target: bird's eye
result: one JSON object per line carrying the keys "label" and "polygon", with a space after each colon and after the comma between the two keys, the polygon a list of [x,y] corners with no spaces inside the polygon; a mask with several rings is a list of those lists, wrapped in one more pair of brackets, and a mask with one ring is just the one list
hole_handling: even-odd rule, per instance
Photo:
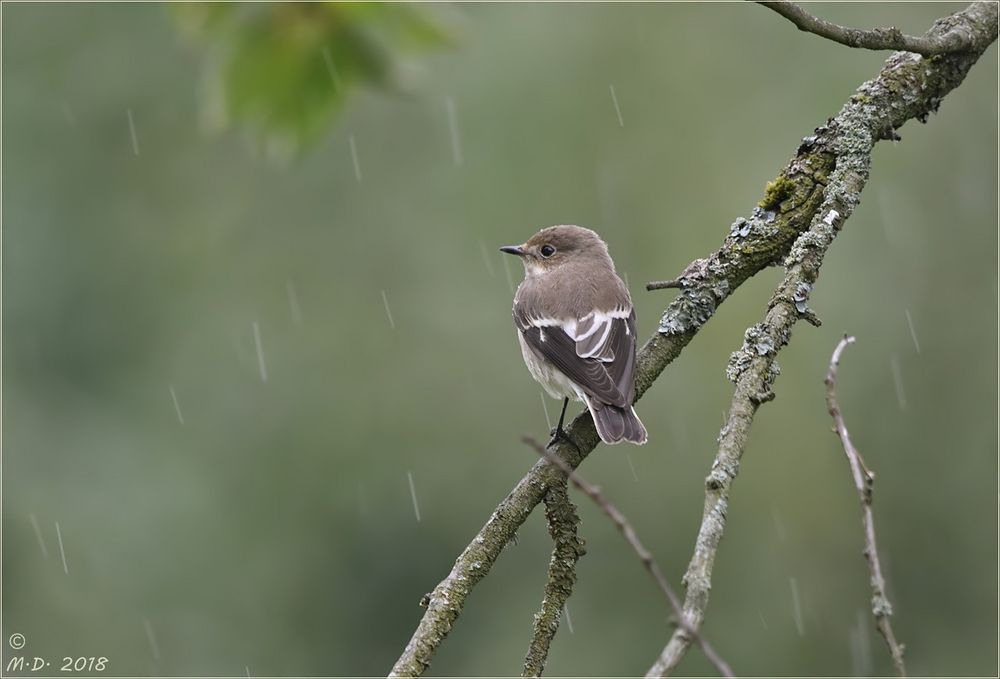
{"label": "bird's eye", "polygon": [[551,245],[547,244],[541,247],[540,252],[543,257],[547,258],[552,256],[556,252],[556,248]]}

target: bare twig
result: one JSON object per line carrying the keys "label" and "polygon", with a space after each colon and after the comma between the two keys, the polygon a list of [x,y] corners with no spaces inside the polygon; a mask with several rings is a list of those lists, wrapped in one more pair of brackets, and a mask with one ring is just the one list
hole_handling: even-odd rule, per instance
{"label": "bare twig", "polygon": [[671,280],[655,281],[651,281],[646,284],[646,291],[653,291],[663,289],[683,289],[685,283],[680,279],[669,279]]}
{"label": "bare twig", "polygon": [[865,547],[864,554],[869,566],[872,591],[872,612],[878,629],[886,641],[897,675],[905,678],[904,646],[897,641],[891,625],[892,607],[885,590],[885,584],[877,548],[872,503],[874,474],[865,467],[860,455],[852,443],[836,397],[835,385],[841,354],[856,338],[845,336],[834,350],[825,382],[827,407],[835,425],[835,431],[841,440],[845,455],[850,465],[853,480],[861,502],[865,537]]}
{"label": "bare twig", "polygon": [[605,497],[599,488],[588,483],[562,459],[551,453],[533,438],[526,436],[521,440],[531,447],[542,457],[560,469],[578,489],[590,498],[611,520],[622,534],[659,587],[677,617],[678,623],[702,650],[706,657],[723,677],[734,677],[730,667],[687,619],[679,599],[652,555],[641,542],[632,526],[618,508]]}
{"label": "bare twig", "polygon": [[569,498],[565,480],[550,487],[544,498],[548,529],[554,544],[549,566],[544,598],[539,612],[534,615],[532,639],[524,661],[523,677],[539,677],[544,669],[551,642],[557,632],[563,608],[570,595],[576,580],[576,563],[585,553],[584,542],[578,537],[577,528],[579,521],[575,506]]}
{"label": "bare twig", "polygon": [[864,29],[844,27],[816,17],[794,2],[776,1],[760,1],[759,3],[786,18],[802,30],[850,47],[874,50],[901,50],[928,56],[969,49],[973,42],[972,37],[961,29],[957,29],[920,36],[912,36],[904,34],[896,27]]}
{"label": "bare twig", "polygon": [[[829,210],[823,209],[825,189],[835,165],[840,169],[839,147],[867,149],[875,140],[891,138],[891,132],[913,117],[924,121],[960,82],[997,35],[997,4],[980,1],[940,22],[942,30],[951,25],[965,25],[974,42],[968,51],[946,54],[927,61],[906,53],[894,54],[876,79],[863,85],[846,107],[852,124],[848,128],[824,126],[805,139],[793,158],[772,183],[750,218],[738,219],[720,248],[703,259],[696,260],[684,271],[685,286],[665,310],[657,331],[637,353],[636,395],[639,399],[732,293],[750,277],[788,256],[800,235],[809,229],[818,212],[829,218]],[[457,559],[451,571],[426,598],[427,609],[391,673],[396,676],[418,676],[424,672],[457,619],[471,590],[489,571],[505,547],[560,474],[552,465],[540,459],[496,508],[487,522]],[[600,442],[588,412],[584,411],[567,429],[578,449],[561,443],[552,452],[575,469]],[[796,306],[806,303],[796,289],[786,293]],[[799,243],[800,249],[812,247],[808,239]],[[767,392],[753,394],[753,399],[766,399]]]}

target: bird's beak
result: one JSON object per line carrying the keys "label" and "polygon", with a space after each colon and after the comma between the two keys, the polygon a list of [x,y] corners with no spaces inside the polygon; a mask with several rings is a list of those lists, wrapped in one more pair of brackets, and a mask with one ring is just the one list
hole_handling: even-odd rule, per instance
{"label": "bird's beak", "polygon": [[502,252],[519,256],[524,256],[526,253],[522,245],[518,245],[516,246],[504,246],[500,248],[501,253]]}

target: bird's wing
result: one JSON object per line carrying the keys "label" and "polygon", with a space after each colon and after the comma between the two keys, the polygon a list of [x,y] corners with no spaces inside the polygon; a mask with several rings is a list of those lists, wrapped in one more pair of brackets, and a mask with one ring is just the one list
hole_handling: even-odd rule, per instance
{"label": "bird's wing", "polygon": [[515,305],[514,314],[515,323],[530,347],[553,364],[584,391],[603,403],[620,407],[630,406],[634,396],[635,314],[631,307],[620,307],[607,312],[594,311],[579,319],[557,319],[531,316]]}

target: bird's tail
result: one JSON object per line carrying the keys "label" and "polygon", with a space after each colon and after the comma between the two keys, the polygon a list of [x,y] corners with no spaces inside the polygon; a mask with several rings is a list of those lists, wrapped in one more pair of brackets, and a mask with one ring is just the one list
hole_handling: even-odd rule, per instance
{"label": "bird's tail", "polygon": [[625,441],[640,445],[647,443],[647,431],[637,416],[633,407],[622,408],[605,404],[588,397],[587,405],[592,415],[599,436],[606,444],[615,444]]}

